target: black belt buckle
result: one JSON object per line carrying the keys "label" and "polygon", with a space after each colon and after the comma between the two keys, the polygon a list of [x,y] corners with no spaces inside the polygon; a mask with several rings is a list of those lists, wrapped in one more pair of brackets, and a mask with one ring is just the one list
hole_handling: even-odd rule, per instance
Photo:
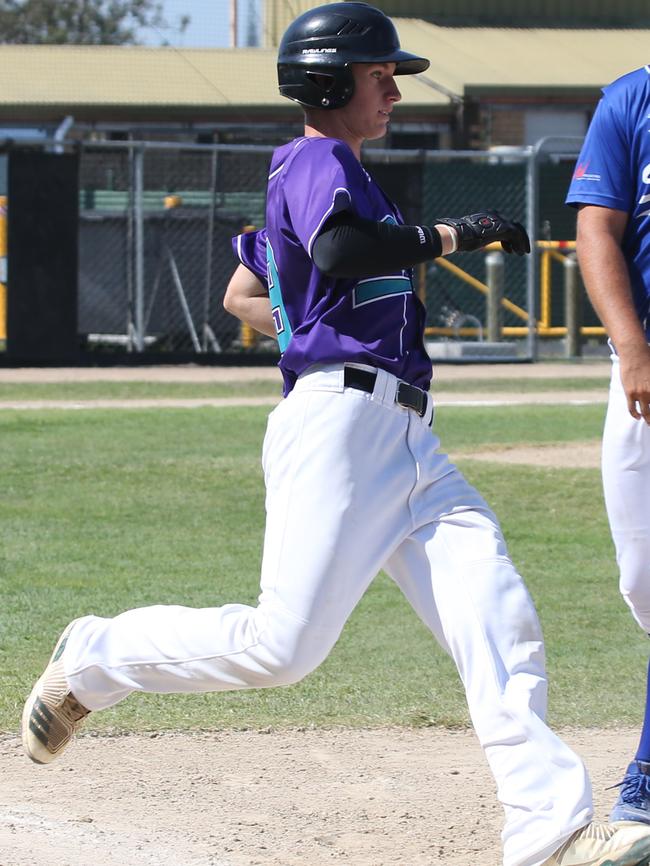
{"label": "black belt buckle", "polygon": [[400,380],[397,390],[396,402],[403,407],[413,409],[421,417],[425,416],[427,409],[427,396],[425,391]]}

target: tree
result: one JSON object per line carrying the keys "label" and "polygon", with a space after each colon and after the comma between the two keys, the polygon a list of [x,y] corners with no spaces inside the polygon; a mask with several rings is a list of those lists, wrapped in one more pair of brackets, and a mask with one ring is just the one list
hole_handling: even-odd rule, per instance
{"label": "tree", "polygon": [[[21,0],[0,0],[0,43],[23,44],[108,44],[117,45],[138,43],[138,29],[152,27],[159,31],[170,28],[162,16],[162,6],[159,0]],[[189,20],[184,16],[177,29],[184,30]]]}

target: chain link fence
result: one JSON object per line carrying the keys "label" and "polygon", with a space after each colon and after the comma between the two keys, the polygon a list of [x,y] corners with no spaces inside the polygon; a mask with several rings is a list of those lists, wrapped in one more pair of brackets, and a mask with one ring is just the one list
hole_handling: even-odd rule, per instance
{"label": "chain link fence", "polygon": [[[525,259],[496,253],[460,254],[453,257],[454,269],[449,269],[447,259],[436,260],[427,267],[425,293],[429,334],[444,345],[434,347],[443,356],[458,350],[457,343],[476,343],[476,346],[463,346],[465,353],[488,355],[516,355],[520,347],[504,339],[503,328],[527,324],[529,302]],[[505,163],[501,158],[484,154],[477,156],[454,154],[431,158],[425,165],[423,183],[423,220],[429,223],[435,222],[436,217],[467,214],[489,207],[525,225],[527,221],[526,194],[526,159],[510,155]],[[480,289],[481,284],[498,293],[510,302],[499,317],[498,334],[488,327],[490,293]],[[487,272],[494,265],[495,274]],[[494,284],[500,278],[502,285]]]}
{"label": "chain link fence", "polygon": [[[250,331],[223,310],[222,301],[227,282],[236,265],[230,239],[249,226],[263,226],[267,169],[272,151],[271,147],[120,142],[111,144],[85,143],[81,154],[80,197],[79,331],[89,350],[142,353],[249,354],[277,351],[273,342]],[[407,222],[431,224],[440,216],[458,216],[490,207],[526,225],[533,242],[575,239],[575,217],[562,203],[580,142],[567,138],[533,148],[510,149],[506,154],[470,151],[390,151],[369,147],[363,161],[390,198],[397,202]],[[533,358],[537,351],[540,285],[539,252],[522,259],[493,252],[462,254],[415,269],[416,289],[427,310],[427,344],[433,357]],[[557,326],[563,325],[561,255],[549,272],[554,286],[549,308]]]}
{"label": "chain link fence", "polygon": [[248,225],[263,225],[267,153],[210,148],[140,144],[130,147],[83,147],[80,172],[80,227],[79,328],[90,346],[124,346],[128,351],[191,352],[223,352],[238,345],[240,325],[223,311],[221,303],[226,284],[236,264],[230,239]]}

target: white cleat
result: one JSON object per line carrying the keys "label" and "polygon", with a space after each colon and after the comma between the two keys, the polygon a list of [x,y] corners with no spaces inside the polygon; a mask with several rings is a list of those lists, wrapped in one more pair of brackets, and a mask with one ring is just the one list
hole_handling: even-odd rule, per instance
{"label": "white cleat", "polygon": [[70,690],[64,674],[62,657],[67,641],[75,620],[69,624],[57,642],[50,660],[44,672],[35,685],[24,707],[22,717],[22,740],[24,749],[29,758],[37,764],[49,764],[63,752],[71,740],[82,721],[90,712],[78,702]]}
{"label": "white cleat", "polygon": [[648,866],[650,862],[650,825],[636,822],[622,822],[614,823],[592,822],[576,832],[549,858],[541,866]]}

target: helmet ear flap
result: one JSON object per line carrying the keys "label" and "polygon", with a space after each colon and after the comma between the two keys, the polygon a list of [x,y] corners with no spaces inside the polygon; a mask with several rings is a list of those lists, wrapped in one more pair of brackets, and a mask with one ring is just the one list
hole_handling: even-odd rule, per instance
{"label": "helmet ear flap", "polygon": [[326,95],[332,91],[334,85],[335,77],[331,72],[321,71],[313,71],[307,70],[305,73],[305,77],[313,83],[317,87],[323,91]]}
{"label": "helmet ear flap", "polygon": [[324,109],[328,110],[341,108],[349,102],[354,91],[354,78],[352,70],[349,65],[338,67],[329,66],[278,64],[281,94],[307,107]]}

